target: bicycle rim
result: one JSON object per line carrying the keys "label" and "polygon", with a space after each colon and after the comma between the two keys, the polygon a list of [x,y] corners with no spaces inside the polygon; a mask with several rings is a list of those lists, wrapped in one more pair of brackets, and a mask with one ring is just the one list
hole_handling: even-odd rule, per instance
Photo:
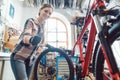
{"label": "bicycle rim", "polygon": [[[113,80],[107,65],[106,60],[105,60],[101,50],[99,46],[99,48],[98,53],[96,58],[95,67],[95,72],[96,80]],[[117,48],[120,48],[120,33],[118,33],[120,32],[116,33],[112,39],[110,40],[111,46],[113,52],[114,58],[115,56],[115,60],[117,64],[118,70],[119,68],[119,74],[120,72],[120,62],[119,64],[120,60],[120,49]]]}
{"label": "bicycle rim", "polygon": [[[59,78],[63,78],[64,77],[69,78],[66,80],[74,80],[74,69],[72,61],[67,54],[63,51],[57,48],[52,48],[54,49],[48,49],[44,51],[40,54],[36,60],[34,67],[34,80],[49,80],[47,79],[53,80],[59,77]],[[61,69],[60,70],[60,65],[57,66],[56,68],[56,64],[61,64],[60,63],[56,63],[56,58],[57,56],[55,55],[58,55],[64,58],[65,63],[64,67],[62,64],[61,66],[63,66],[63,69]],[[52,56],[49,55],[52,53]],[[53,56],[54,54],[54,58]],[[50,61],[47,61],[48,60]]]}

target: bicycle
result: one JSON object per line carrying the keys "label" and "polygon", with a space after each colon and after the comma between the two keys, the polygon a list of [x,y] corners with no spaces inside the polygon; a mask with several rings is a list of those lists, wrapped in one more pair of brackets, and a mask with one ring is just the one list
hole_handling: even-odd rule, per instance
{"label": "bicycle", "polygon": [[[62,78],[66,78],[63,80],[74,80],[74,67],[72,61],[69,56],[68,56],[64,50],[57,48],[54,47],[48,44],[47,44],[44,51],[39,55],[38,56],[35,60],[35,63],[33,69],[34,73],[33,76],[34,74],[34,79],[32,80],[56,80],[57,76],[58,77],[56,74],[60,75],[59,76],[58,80],[59,79],[61,80]],[[57,59],[59,60],[59,64],[60,66],[56,67],[56,57],[58,56],[62,57],[62,61],[61,59]],[[61,66],[63,66],[63,65],[67,65],[65,66],[61,69],[57,69]]]}
{"label": "bicycle", "polygon": [[[108,10],[104,10],[105,8],[104,0],[94,0],[94,1],[91,7],[89,6],[91,0],[89,0],[89,4],[88,6],[87,13],[84,19],[84,23],[79,23],[82,24],[82,29],[79,35],[77,40],[74,45],[71,56],[74,56],[75,54],[76,49],[80,52],[76,52],[79,54],[79,60],[77,65],[76,63],[76,70],[77,80],[83,80],[87,77],[88,77],[92,80],[90,76],[89,77],[89,73],[92,73],[94,76],[96,80],[120,80],[120,73],[119,56],[120,58],[118,51],[117,53],[116,47],[119,48],[120,32],[120,17],[119,10],[114,8],[112,8]],[[84,53],[84,48],[83,37],[87,29],[89,29],[88,37],[86,47]],[[114,16],[116,16],[116,19],[112,19],[106,20],[109,18],[105,18],[105,17],[109,15]],[[103,16],[103,19],[104,17],[106,21],[103,22],[103,23],[100,21]],[[117,12],[117,13],[114,12],[118,11]],[[109,26],[108,24],[109,22]],[[119,58],[116,58],[117,57]]]}

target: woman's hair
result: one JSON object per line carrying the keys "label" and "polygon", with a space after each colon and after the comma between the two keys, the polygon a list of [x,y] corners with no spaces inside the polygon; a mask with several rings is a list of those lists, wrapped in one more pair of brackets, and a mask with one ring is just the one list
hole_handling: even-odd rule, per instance
{"label": "woman's hair", "polygon": [[49,4],[43,4],[40,9],[41,10],[47,7],[50,8],[54,9],[53,8],[53,6]]}
{"label": "woman's hair", "polygon": [[[53,6],[49,4],[43,4],[39,10],[39,11],[43,9],[49,7],[47,8],[52,8],[53,10]],[[40,11],[39,14],[37,15],[40,15]]]}

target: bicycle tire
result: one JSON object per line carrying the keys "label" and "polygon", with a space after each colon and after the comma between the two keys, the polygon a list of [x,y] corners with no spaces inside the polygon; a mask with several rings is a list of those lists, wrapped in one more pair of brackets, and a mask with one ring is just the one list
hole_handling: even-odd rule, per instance
{"label": "bicycle tire", "polygon": [[[102,51],[100,47],[99,45],[99,47],[96,55],[95,64],[94,62],[95,66],[95,74],[96,80],[105,80],[106,77],[105,76],[103,73],[106,73],[106,76],[110,78],[109,71],[106,66],[104,55],[103,56]],[[120,30],[119,32],[120,28],[120,23],[117,23],[120,21],[119,19],[118,22],[114,23],[116,24],[111,27],[113,28],[110,28],[109,33],[109,43],[111,44],[111,48],[113,46],[117,39],[118,40],[120,37]],[[115,58],[115,54],[117,53],[113,53],[113,54]],[[118,61],[116,60],[115,60],[116,62]],[[113,48],[112,50],[114,50]],[[115,28],[116,27],[118,28]],[[120,74],[120,71],[119,72]]]}
{"label": "bicycle tire", "polygon": [[67,63],[68,63],[69,71],[69,77],[70,75],[69,80],[74,80],[74,67],[72,61],[68,55],[62,50],[57,48],[49,48],[51,49],[47,49],[42,52],[38,57],[36,60],[35,64],[33,70],[34,68],[34,80],[38,80],[37,74],[38,68],[37,68],[41,59],[43,59],[41,58],[47,54],[47,53],[52,52],[57,52],[66,59]]}
{"label": "bicycle tire", "polygon": [[95,46],[93,53],[92,62],[92,72],[95,76],[95,70],[94,72],[95,66],[95,64],[97,52],[100,44],[98,40],[97,39]]}

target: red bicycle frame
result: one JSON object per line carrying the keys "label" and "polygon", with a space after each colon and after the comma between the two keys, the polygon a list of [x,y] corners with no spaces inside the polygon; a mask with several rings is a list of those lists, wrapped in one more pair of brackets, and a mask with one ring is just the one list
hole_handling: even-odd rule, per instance
{"label": "red bicycle frame", "polygon": [[[73,52],[72,52],[73,54],[71,55],[74,55],[74,52],[77,45],[79,48],[80,55],[79,56],[79,62],[82,61],[81,64],[82,62],[82,75],[84,78],[87,74],[88,76],[89,66],[91,62],[91,59],[93,54],[92,54],[94,47],[96,34],[100,32],[102,29],[99,28],[99,30],[97,29],[98,23],[96,26],[96,22],[93,20],[95,20],[93,16],[93,14],[88,14],[90,15],[86,15],[85,19],[84,23],[85,22],[84,26],[80,34],[79,35],[79,36],[73,48]],[[83,45],[82,40],[83,36],[88,28],[89,27],[90,27],[88,40],[87,42],[87,46],[85,52],[85,57],[83,54]],[[101,6],[105,6],[103,1],[101,0],[95,0],[92,6],[91,7],[90,11],[91,11]],[[103,54],[108,65],[108,67],[111,73],[112,72],[113,72],[111,67],[110,62],[106,54],[106,49],[105,51],[104,45],[101,44],[101,49],[102,47]],[[113,73],[112,78],[116,80],[120,80],[119,76],[118,74],[114,74]],[[100,25],[100,22],[99,23]]]}
{"label": "red bicycle frame", "polygon": [[[80,55],[79,59],[80,58],[79,60],[83,61],[82,64],[83,72],[83,76],[87,75],[88,73],[87,74],[88,70],[88,69],[90,62],[90,60],[92,56],[92,52],[94,44],[95,37],[96,33],[96,30],[94,22],[91,21],[94,21],[93,20],[91,16],[89,16],[88,20],[81,32],[81,33],[78,38],[77,41],[74,46],[73,51],[75,51],[75,48],[78,44],[79,48]],[[88,40],[88,44],[86,50],[86,54],[85,52],[86,55],[84,59],[84,57],[83,53],[82,55],[83,51],[82,38],[85,32],[88,27],[89,24],[92,26],[90,30],[89,29],[90,34]],[[91,24],[90,23],[90,22],[93,22]]]}

